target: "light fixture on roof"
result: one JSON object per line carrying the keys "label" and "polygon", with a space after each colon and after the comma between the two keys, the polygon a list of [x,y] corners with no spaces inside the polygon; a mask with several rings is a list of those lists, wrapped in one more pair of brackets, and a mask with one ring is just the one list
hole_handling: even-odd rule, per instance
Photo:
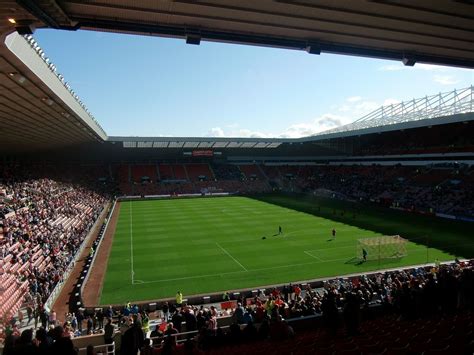
{"label": "light fixture on roof", "polygon": [[17,72],[11,72],[7,74],[13,79],[16,80],[19,84],[23,84],[26,80],[26,78]]}
{"label": "light fixture on roof", "polygon": [[13,18],[8,18],[8,21],[12,24],[16,24],[16,20]]}
{"label": "light fixture on roof", "polygon": [[31,35],[33,34],[35,30],[35,26],[33,25],[33,21],[29,20],[17,20],[15,24],[15,28],[18,34],[23,35]]}
{"label": "light fixture on roof", "polygon": [[319,43],[315,42],[308,42],[306,47],[305,49],[309,54],[313,54],[320,55],[321,53],[321,48]]}
{"label": "light fixture on roof", "polygon": [[45,98],[42,98],[42,101],[46,103],[48,106],[52,106],[54,102],[53,100],[47,97],[43,97]]}
{"label": "light fixture on roof", "polygon": [[403,64],[406,66],[414,66],[416,62],[416,60],[415,56],[406,54],[402,59]]}
{"label": "light fixture on roof", "polygon": [[186,32],[186,43],[189,44],[196,45],[200,45],[201,37],[200,31],[196,30],[189,30],[187,31]]}

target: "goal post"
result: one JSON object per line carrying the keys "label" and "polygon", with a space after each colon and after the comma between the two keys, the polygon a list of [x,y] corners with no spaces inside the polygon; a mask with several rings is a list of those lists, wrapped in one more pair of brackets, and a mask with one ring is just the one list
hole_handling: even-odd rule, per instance
{"label": "goal post", "polygon": [[403,238],[398,235],[392,236],[384,236],[358,239],[356,255],[357,258],[362,259],[363,255],[363,250],[365,250],[367,260],[376,260],[392,258],[399,258],[407,255],[407,240]]}

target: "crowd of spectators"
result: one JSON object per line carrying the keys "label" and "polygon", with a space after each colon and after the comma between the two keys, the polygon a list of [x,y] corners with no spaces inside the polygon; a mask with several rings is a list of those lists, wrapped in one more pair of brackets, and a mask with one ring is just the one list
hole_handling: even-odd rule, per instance
{"label": "crowd of spectators", "polygon": [[[233,193],[252,194],[264,192],[279,191],[314,193],[323,190],[332,193],[335,197],[358,201],[368,201],[377,202],[389,206],[428,213],[439,213],[470,217],[474,216],[474,169],[456,166],[426,167],[386,166],[362,166],[358,165],[346,166],[248,165],[214,164],[209,166],[214,175],[203,181],[179,180],[133,182],[128,180],[128,174],[124,174],[119,182],[122,194],[141,196],[146,195],[166,195],[228,192]],[[186,169],[186,164],[182,164],[183,169]]]}
{"label": "crowd of spectators", "polygon": [[[293,321],[310,316],[321,319],[320,326],[329,334],[337,334],[342,327],[347,336],[357,336],[360,332],[360,326],[364,319],[364,312],[371,307],[379,307],[381,317],[396,315],[402,321],[412,321],[416,319],[474,311],[474,260],[464,262],[376,273],[357,277],[332,279],[324,282],[322,287],[313,289],[308,285],[291,284],[278,288],[268,289],[248,298],[241,297],[235,300],[236,308],[224,309],[211,305],[192,306],[186,304],[164,303],[156,315],[162,320],[155,326],[149,326],[151,316],[135,305],[126,304],[120,311],[109,307],[89,313],[80,310],[75,314],[66,314],[66,321],[61,325],[49,315],[47,324],[42,324],[37,328],[35,340],[30,329],[20,334],[16,329],[12,329],[7,340],[4,354],[15,354],[14,349],[29,347],[33,349],[31,354],[53,353],[70,354],[75,353],[70,340],[77,335],[101,333],[105,344],[110,344],[115,340],[122,354],[137,354],[139,350],[145,354],[160,353],[164,354],[173,353],[178,346],[191,350],[207,351],[225,346],[262,341],[281,341],[294,338]],[[219,324],[221,318],[229,318],[231,325],[224,327]],[[176,343],[181,338],[182,346]],[[186,333],[178,338],[178,333]]]}
{"label": "crowd of spectators", "polygon": [[[38,319],[44,317],[44,305],[56,285],[61,281],[88,233],[103,209],[106,201],[104,195],[86,187],[69,182],[63,182],[47,178],[22,178],[4,173],[0,182],[0,250],[1,258],[0,271],[2,298],[3,305],[7,304],[9,294],[16,298],[9,308],[2,308],[1,317],[3,321],[14,315],[21,305],[27,306],[29,317]],[[27,286],[20,289],[20,285]]]}
{"label": "crowd of spectators", "polygon": [[[276,175],[274,171],[276,167],[263,167],[265,172],[271,171],[273,178],[270,182],[277,189],[286,191],[312,193],[324,190],[331,192],[337,197],[357,201],[369,201],[410,210],[425,212],[452,214],[463,216],[474,216],[474,169],[454,167],[424,167],[384,166],[355,166],[302,166],[295,172],[291,174],[280,173]],[[285,172],[284,165],[278,169]]]}

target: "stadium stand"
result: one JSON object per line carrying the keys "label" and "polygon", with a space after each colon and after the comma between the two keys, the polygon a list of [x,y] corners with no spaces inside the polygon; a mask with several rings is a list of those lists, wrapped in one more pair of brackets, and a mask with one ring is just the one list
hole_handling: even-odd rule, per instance
{"label": "stadium stand", "polygon": [[185,167],[187,172],[187,176],[189,180],[193,181],[214,180],[214,175],[209,165],[207,164],[186,164]]}
{"label": "stadium stand", "polygon": [[[0,183],[1,215],[1,237],[0,241],[2,258],[0,262],[1,279],[0,316],[3,321],[11,318],[23,306],[29,306],[40,312],[57,284],[62,281],[82,243],[104,206],[106,199],[101,193],[80,185],[43,178],[31,178],[33,172],[24,172],[21,167],[3,166],[3,177]],[[17,171],[13,176],[9,173],[12,169]]]}
{"label": "stadium stand", "polygon": [[[158,301],[158,312],[148,305],[89,307],[81,301],[81,287],[70,290],[70,312],[61,316],[49,307],[57,289],[66,277],[105,205],[119,194],[139,198],[215,193],[246,194],[281,192],[361,202],[452,219],[474,220],[474,145],[473,86],[382,107],[350,124],[314,136],[295,139],[273,138],[243,138],[109,137],[33,38],[34,27],[76,30],[80,28],[185,38],[188,43],[199,44],[202,39],[304,50],[312,54],[329,52],[398,60],[410,66],[420,62],[474,68],[469,1],[444,1],[429,6],[389,1],[360,2],[332,2],[330,6],[303,1],[231,2],[227,5],[187,1],[135,1],[134,6],[125,6],[123,1],[44,1],[7,1],[0,8],[0,54],[2,73],[0,122],[2,159],[0,170],[0,337],[4,342],[3,354],[64,354],[86,353],[94,343],[102,352],[142,353],[251,354],[263,352],[277,354],[470,354],[474,353],[473,259],[329,279],[312,283],[276,286],[215,296],[215,304],[189,303],[179,307],[173,302]],[[88,255],[80,275],[90,276],[95,255]],[[96,250],[104,234],[104,225],[92,245]],[[316,44],[307,38],[319,38]]]}

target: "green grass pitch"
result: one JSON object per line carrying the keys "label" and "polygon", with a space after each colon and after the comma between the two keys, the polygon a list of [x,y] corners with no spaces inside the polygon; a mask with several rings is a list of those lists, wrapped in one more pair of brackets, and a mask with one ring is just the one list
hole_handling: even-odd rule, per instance
{"label": "green grass pitch", "polygon": [[[304,197],[300,198],[270,195],[257,198],[236,197],[198,198],[122,202],[118,221],[100,300],[100,304],[121,304],[127,301],[139,301],[173,297],[177,290],[181,290],[185,296],[245,288],[256,288],[260,286],[368,271],[423,263],[436,260],[451,260],[456,256],[473,257],[473,245],[465,225],[421,216],[414,216],[391,211],[347,206],[339,202],[321,201]],[[407,246],[408,256],[401,258],[367,262],[360,265],[355,258],[357,239],[388,234],[398,234],[412,240]],[[335,240],[330,237],[333,227],[338,231]],[[283,230],[282,235],[277,235],[279,225]],[[347,211],[342,217],[339,211]],[[434,247],[426,248],[426,242]],[[357,211],[355,219],[352,210]]]}

